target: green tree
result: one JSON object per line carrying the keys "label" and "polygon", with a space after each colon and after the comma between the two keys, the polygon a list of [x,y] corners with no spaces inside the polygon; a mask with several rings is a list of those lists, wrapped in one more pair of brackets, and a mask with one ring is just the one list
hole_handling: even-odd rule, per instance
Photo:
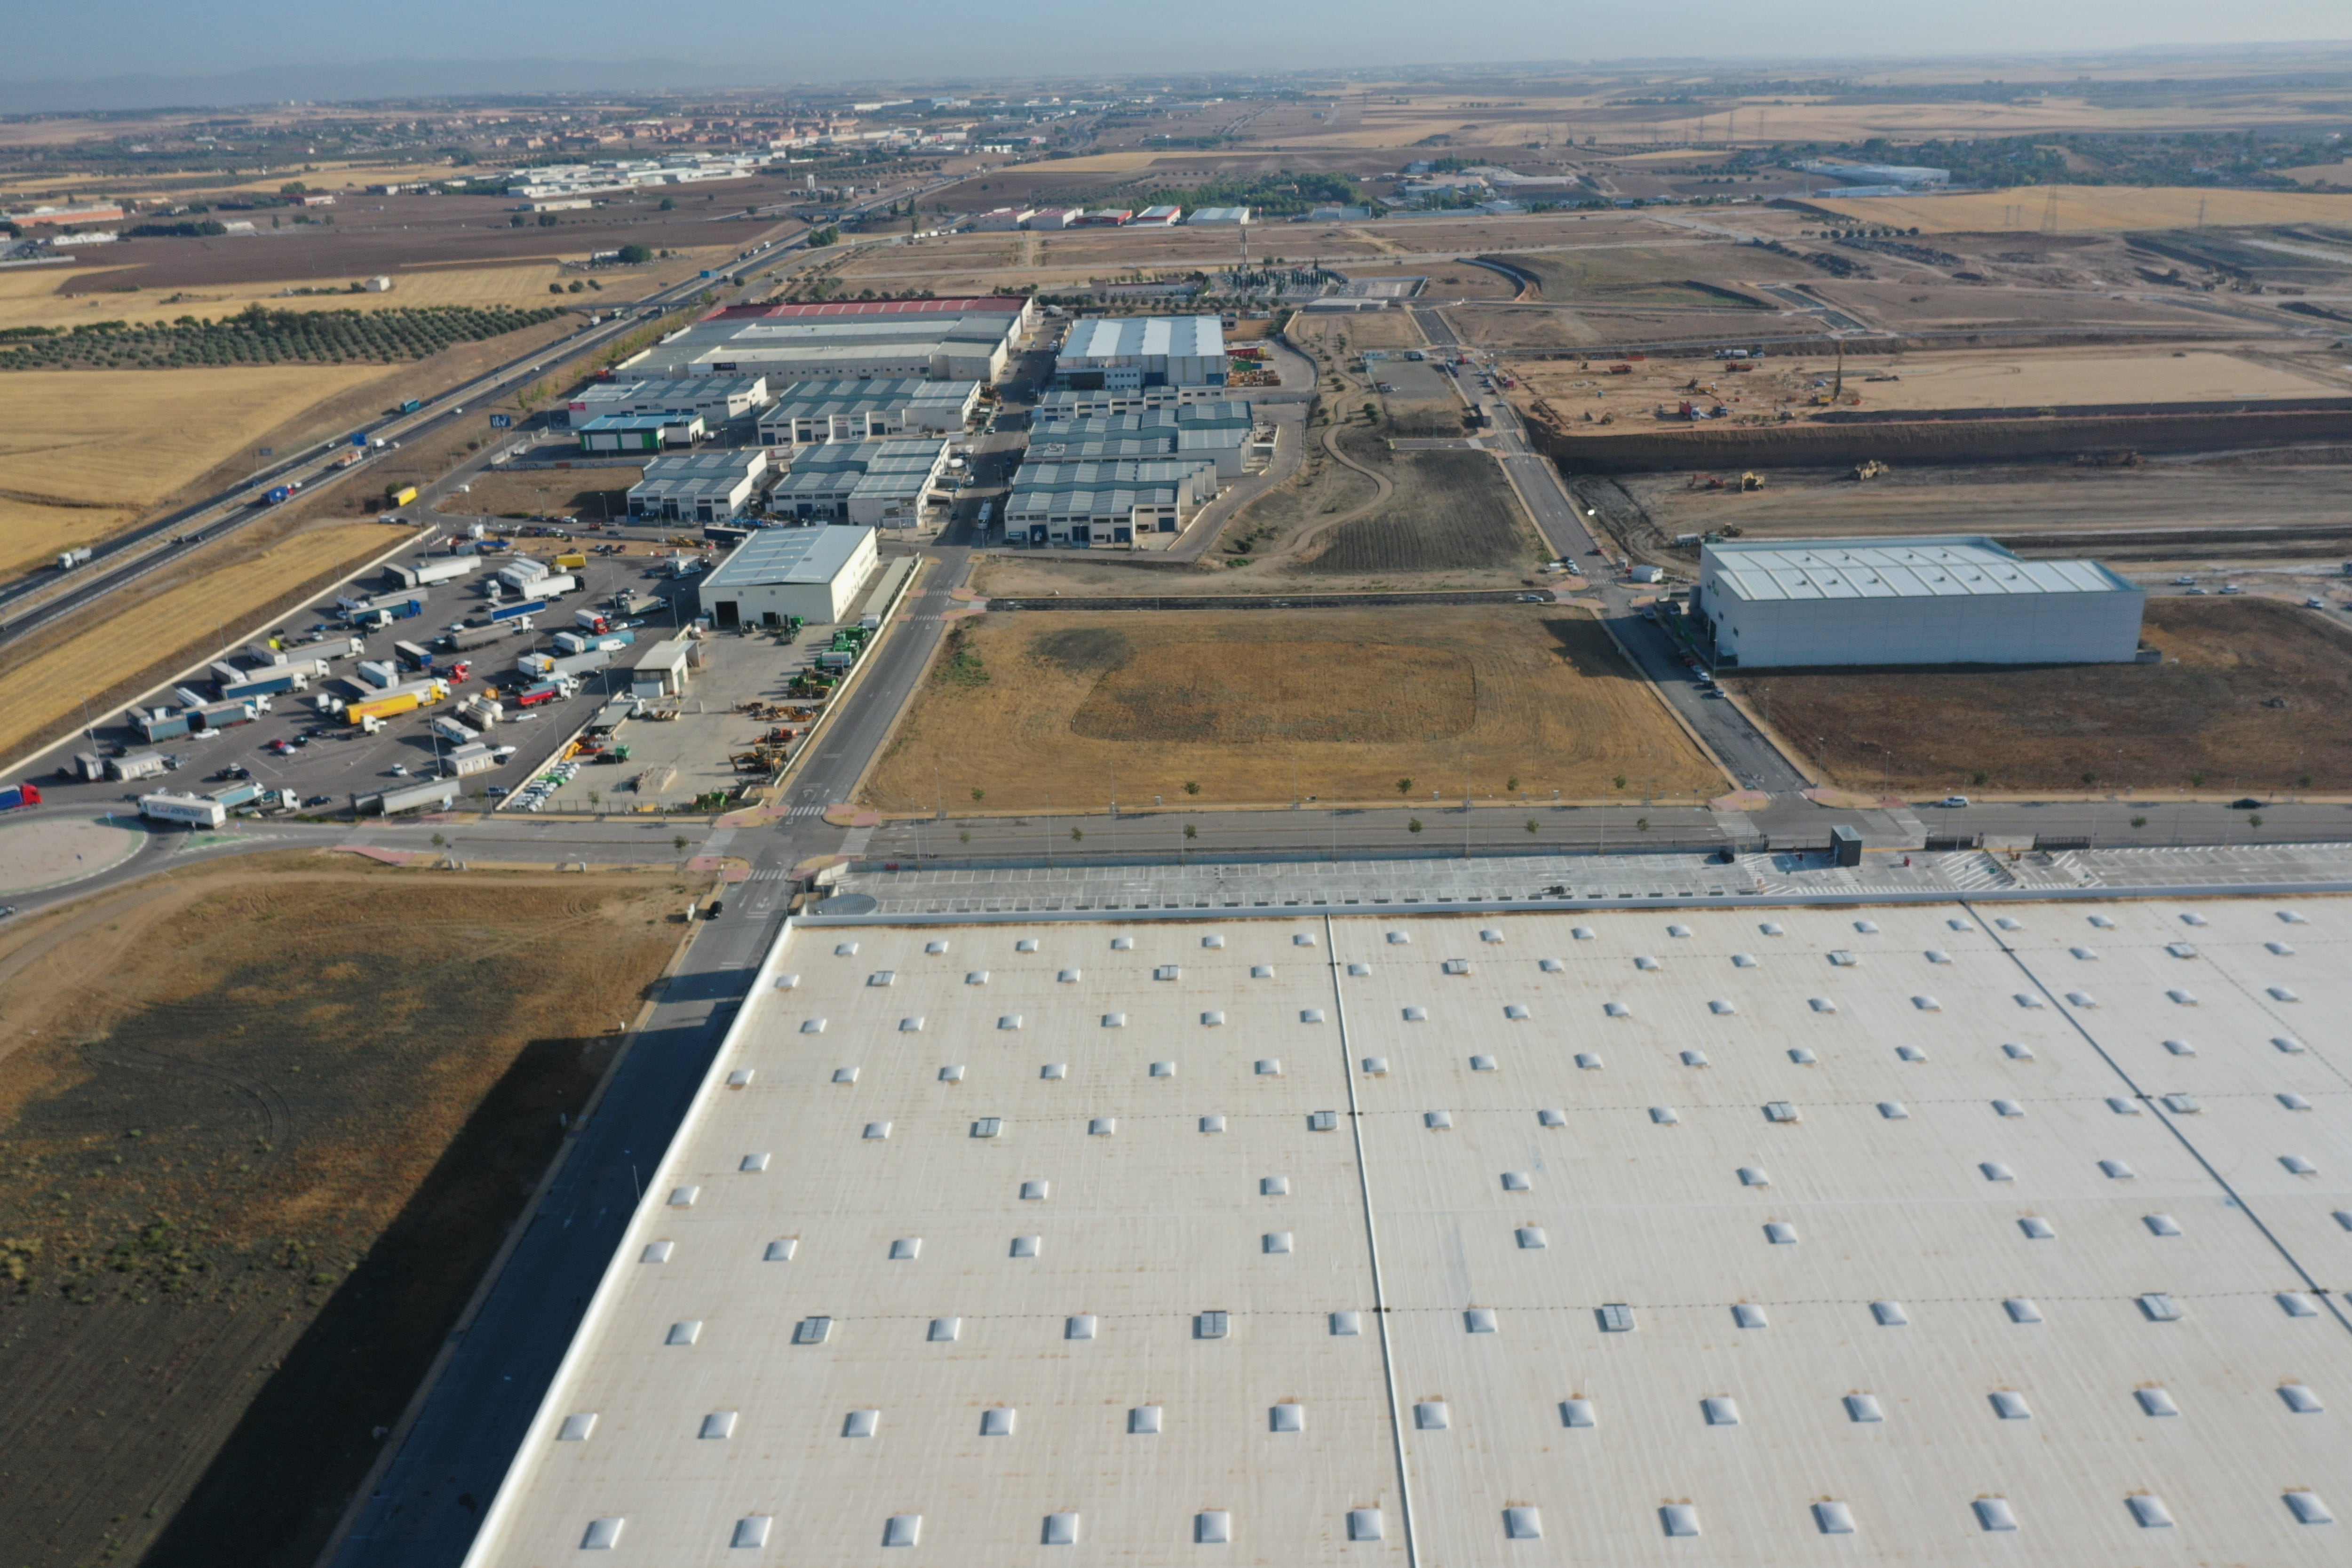
{"label": "green tree", "polygon": [[1082,842],[1085,836],[1083,830],[1074,826],[1070,831],[1070,837],[1075,842]]}
{"label": "green tree", "polygon": [[621,264],[633,266],[646,264],[654,258],[652,250],[644,245],[631,244],[620,247],[617,258]]}
{"label": "green tree", "polygon": [[1192,795],[1198,795],[1201,791],[1201,784],[1196,781],[1186,781],[1182,786],[1185,793]]}
{"label": "green tree", "polygon": [[1624,788],[1627,781],[1625,775],[1615,775],[1612,781],[1613,787],[1620,790]]}
{"label": "green tree", "polygon": [[1183,837],[1188,840],[1197,838],[1197,828],[1194,825],[1187,824],[1183,829]]}
{"label": "green tree", "polygon": [[673,836],[673,847],[676,851],[682,852],[688,845],[688,840],[683,834]]}
{"label": "green tree", "polygon": [[677,205],[674,198],[666,196],[658,203],[658,209],[665,211],[674,210]]}
{"label": "green tree", "polygon": [[1398,779],[1396,786],[1401,795],[1410,795],[1413,781],[1408,777]]}
{"label": "green tree", "polygon": [[1423,831],[1423,824],[1417,816],[1409,820],[1408,826],[1408,832],[1414,834],[1418,834]]}
{"label": "green tree", "polygon": [[1538,819],[1528,818],[1524,825],[1525,829],[1530,836],[1538,833],[1539,829]]}
{"label": "green tree", "polygon": [[976,803],[981,802],[984,797],[985,792],[983,788],[974,787],[970,792],[971,799]]}

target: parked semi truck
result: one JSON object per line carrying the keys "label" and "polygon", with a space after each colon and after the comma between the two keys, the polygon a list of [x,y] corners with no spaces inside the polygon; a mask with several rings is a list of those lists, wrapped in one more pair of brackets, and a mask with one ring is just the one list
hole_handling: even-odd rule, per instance
{"label": "parked semi truck", "polygon": [[500,620],[479,626],[467,626],[444,635],[440,641],[452,651],[465,651],[487,646],[525,629],[511,620]]}
{"label": "parked semi truck", "polygon": [[193,826],[218,826],[226,820],[226,809],[220,802],[205,796],[171,792],[159,792],[139,797],[139,815],[152,820],[184,824]]}
{"label": "parked semi truck", "polygon": [[394,644],[394,651],[400,662],[411,669],[428,670],[433,668],[435,657],[429,650],[415,643],[408,641],[398,641]]}
{"label": "parked semi truck", "polygon": [[491,622],[508,622],[525,618],[542,612],[547,608],[546,601],[538,597],[494,606],[487,613]]}
{"label": "parked semi truck", "polygon": [[408,564],[394,564],[386,571],[395,587],[413,588],[459,579],[478,570],[481,563],[477,555],[435,557]]}

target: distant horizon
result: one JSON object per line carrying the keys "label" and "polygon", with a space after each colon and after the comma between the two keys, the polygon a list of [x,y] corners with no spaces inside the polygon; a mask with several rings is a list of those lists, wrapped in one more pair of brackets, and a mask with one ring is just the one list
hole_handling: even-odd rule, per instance
{"label": "distant horizon", "polygon": [[[263,59],[242,43],[222,43],[218,15],[207,16],[208,39],[173,45],[187,16],[144,0],[98,0],[74,14],[31,18],[11,43],[16,72],[0,77],[0,113],[13,117],[335,105],[436,98],[802,94],[1202,80],[1244,83],[1328,76],[1402,79],[1687,70],[1714,74],[1948,68],[1969,60],[2013,69],[2047,62],[2078,74],[2093,62],[2190,57],[2244,61],[2352,53],[2352,11],[2310,0],[2282,0],[2263,9],[2260,35],[2221,37],[2183,0],[2145,0],[2126,13],[2113,0],[2062,0],[2030,9],[2025,0],[1991,0],[1964,16],[1909,23],[1862,0],[1811,0],[1811,35],[1833,42],[1790,50],[1785,13],[1765,26],[1725,0],[1687,0],[1670,41],[1703,36],[1715,47],[1703,54],[1657,47],[1670,37],[1651,25],[1569,26],[1532,0],[1508,0],[1483,34],[1446,27],[1411,65],[1374,58],[1412,47],[1404,35],[1427,31],[1422,14],[1381,0],[1304,28],[1294,13],[1238,63],[1230,47],[1201,47],[1220,12],[1264,33],[1265,20],[1222,0],[1189,11],[1181,40],[1150,36],[1168,25],[1150,19],[1120,24],[1114,37],[1058,0],[1024,23],[1019,50],[975,38],[969,47],[905,47],[907,38],[969,33],[968,19],[932,0],[908,0],[916,14],[939,12],[939,29],[928,33],[916,16],[885,37],[848,18],[819,18],[784,38],[770,24],[730,24],[723,55],[698,60],[691,34],[658,40],[656,54],[546,53],[547,31],[459,16],[450,0],[404,0],[392,9],[415,17],[411,37],[467,37],[481,47],[469,57],[352,59],[322,56]],[[154,13],[147,23],[127,21],[103,71],[23,68],[47,55],[81,65],[92,12]],[[299,44],[319,35],[315,25],[294,25],[287,0],[236,0],[256,26],[236,31]],[[1582,44],[1589,50],[1542,60],[1477,58],[1499,31],[1526,35],[1532,46]],[[597,17],[622,14],[607,0],[587,0],[566,16],[569,44],[600,32]],[[1083,58],[1056,37],[1087,38]],[[810,72],[815,59],[838,62],[837,71]],[[1073,30],[1055,31],[1066,11]],[[1503,26],[1524,10],[1526,26]]]}

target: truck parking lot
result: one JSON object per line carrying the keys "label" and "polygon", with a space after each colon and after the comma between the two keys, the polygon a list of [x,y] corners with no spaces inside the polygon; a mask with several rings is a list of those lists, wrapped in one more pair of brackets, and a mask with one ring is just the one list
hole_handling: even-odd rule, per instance
{"label": "truck parking lot", "polygon": [[[671,579],[668,558],[598,553],[558,541],[519,540],[461,577],[431,580],[452,561],[449,541],[436,539],[397,559],[392,571],[343,589],[341,600],[394,606],[384,614],[357,616],[331,596],[275,629],[282,647],[221,663],[191,678],[189,694],[204,698],[216,728],[192,727],[176,735],[168,718],[152,742],[133,713],[77,736],[51,754],[59,773],[37,776],[49,804],[130,804],[147,793],[212,794],[251,782],[309,815],[349,812],[354,802],[433,778],[458,742],[433,728],[491,685],[513,691],[524,684],[515,664],[526,653],[562,658],[556,634],[580,632],[574,612],[626,593],[636,602],[641,635],[657,640],[691,623],[691,582]],[[512,705],[481,741],[514,750],[490,768],[451,781],[461,802],[487,806],[532,773],[608,700],[610,687],[626,695],[631,648],[614,653],[614,668],[586,673],[566,694],[519,711]],[[532,627],[470,649],[453,650],[440,641],[453,624],[486,619],[493,606],[482,584],[518,553],[544,562],[576,548],[586,559],[566,573],[577,584],[529,617]],[[372,731],[319,709],[322,696],[358,704],[387,694],[358,672],[362,663],[390,668],[401,688],[429,675],[447,681],[446,698],[380,719]],[[161,752],[163,772],[140,779],[74,778],[77,753],[119,763]],[[224,683],[261,711],[241,723],[216,695]],[[307,690],[256,690],[286,669],[302,672]],[[154,700],[176,714],[190,707],[168,691]],[[417,668],[419,652],[432,655],[432,670]],[[260,664],[281,650],[287,666]],[[314,673],[321,657],[332,673]]]}

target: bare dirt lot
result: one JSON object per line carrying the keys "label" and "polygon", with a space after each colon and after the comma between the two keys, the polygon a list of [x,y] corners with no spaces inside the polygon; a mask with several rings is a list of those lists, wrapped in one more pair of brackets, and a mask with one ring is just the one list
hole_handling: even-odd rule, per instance
{"label": "bare dirt lot", "polygon": [[1327,801],[1397,802],[1399,778],[1415,779],[1415,790],[1550,792],[1576,800],[1611,795],[1621,775],[1634,796],[1719,788],[1720,779],[1591,617],[1557,605],[1492,608],[994,614],[980,618],[945,652],[865,791],[880,809],[930,809],[942,778],[950,795],[992,811],[1099,810],[1109,800],[1114,766],[1120,800],[1219,806],[1289,801],[1295,790]]}
{"label": "bare dirt lot", "polygon": [[625,515],[627,490],[643,480],[643,466],[630,466],[486,472],[470,480],[467,492],[447,496],[437,510],[450,512],[488,515],[572,515],[586,519]]}
{"label": "bare dirt lot", "polygon": [[2059,186],[1964,193],[1917,198],[1872,198],[1856,201],[1816,200],[1810,205],[1838,216],[1869,224],[1916,227],[1932,234],[2053,225],[2060,232],[2184,229],[2202,225],[2257,225],[2303,223],[2352,223],[2352,195],[2174,187]]}
{"label": "bare dirt lot", "polygon": [[1937,794],[1949,790],[2143,792],[2152,800],[2179,788],[2263,794],[2300,789],[2332,793],[2352,788],[2352,736],[2336,719],[2352,702],[2352,633],[2322,616],[2271,599],[2153,598],[2148,603],[2143,639],[2164,652],[2163,664],[1945,669],[1894,668],[1759,674],[1727,681],[1753,710],[1769,710],[1771,727],[1811,758],[1817,754],[1839,786],[1876,790],[1884,775],[1896,793]]}
{"label": "bare dirt lot", "polygon": [[[2079,461],[1895,468],[1866,482],[1855,482],[1847,469],[1775,469],[1762,491],[1694,489],[1689,473],[1632,475],[1616,481],[1664,536],[1739,528],[1748,538],[1839,538],[1886,533],[1990,532],[2030,552],[2033,534],[2077,537],[2062,547],[2102,555],[2126,547],[2136,554],[2163,550],[2163,536],[2211,529],[2305,528],[2316,522],[2345,521],[2331,500],[2352,492],[2352,447],[2316,447],[2272,453],[2149,458],[2127,468]],[[2114,536],[2108,542],[2078,538],[2084,534]]]}
{"label": "bare dirt lot", "polygon": [[1530,570],[1544,553],[1492,455],[1470,451],[1409,451],[1393,454],[1386,468],[1395,490],[1388,501],[1370,515],[1332,528],[1300,563],[1316,574],[1388,575],[1467,569]]}
{"label": "bare dirt lot", "polygon": [[403,873],[346,858],[288,854],[231,859],[145,880],[11,926],[0,946],[0,1153],[11,1175],[0,1196],[0,1521],[15,1563],[58,1567],[112,1560],[295,1566],[310,1563],[563,1135],[612,1057],[614,1019],[633,1016],[675,948],[670,877]]}

